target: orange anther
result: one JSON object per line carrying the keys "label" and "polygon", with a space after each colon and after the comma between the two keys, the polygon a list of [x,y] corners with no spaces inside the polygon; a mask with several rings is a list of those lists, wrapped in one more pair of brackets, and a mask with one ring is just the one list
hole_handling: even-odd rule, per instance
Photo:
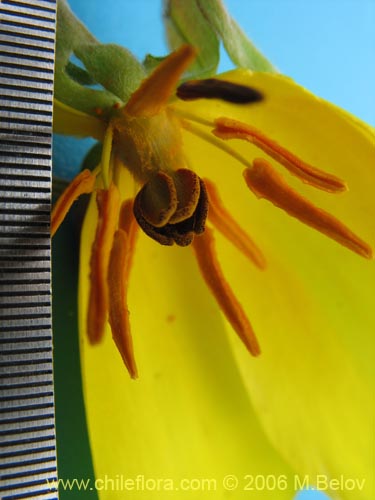
{"label": "orange anther", "polygon": [[252,327],[240,304],[225,279],[216,256],[212,231],[207,227],[205,231],[202,235],[195,238],[192,245],[203,277],[214,296],[223,313],[247,348],[252,355],[256,356],[260,354],[260,348]]}
{"label": "orange anther", "polygon": [[188,45],[183,45],[177,50],[169,55],[153,72],[132,95],[124,109],[126,113],[132,116],[152,116],[160,112],[168,102],[175,90],[176,86],[184,72],[192,62],[196,55],[196,50],[192,47]]}
{"label": "orange anther", "polygon": [[93,191],[95,184],[96,176],[86,169],[85,169],[74,178],[58,199],[52,211],[51,218],[51,236],[54,235],[74,202],[81,194],[87,194]]}
{"label": "orange anther", "polygon": [[358,254],[367,258],[372,258],[372,250],[370,246],[356,235],[340,221],[325,211],[315,206],[288,186],[281,176],[274,170],[268,162],[262,159],[254,160],[253,168],[249,168],[244,171],[244,176],[248,186],[258,198],[264,198],[270,201],[276,206],[284,210],[291,216],[296,218],[307,225],[317,230]]}
{"label": "orange anther", "polygon": [[129,278],[135,247],[137,231],[138,227],[131,212],[131,203],[125,202],[121,210],[122,226],[127,229],[118,229],[115,233],[111,252],[108,273],[109,299],[109,320],[111,327],[113,338],[127,368],[132,378],[137,378],[137,369],[134,354],[129,317],[129,312],[127,304],[127,295]]}
{"label": "orange anther", "polygon": [[103,335],[107,318],[108,304],[108,285],[107,280],[109,259],[118,218],[120,197],[117,187],[112,183],[108,190],[97,190],[98,220],[95,238],[92,247],[90,265],[90,290],[87,321],[87,328],[89,340],[93,344],[98,343],[101,339]]}
{"label": "orange anther", "polygon": [[302,181],[315,187],[330,192],[341,192],[347,189],[344,181],[332,175],[318,169],[310,165],[271,139],[255,128],[238,121],[226,118],[218,118],[215,122],[216,127],[213,131],[214,135],[223,139],[240,139],[248,141],[287,168],[289,172],[301,179]]}
{"label": "orange anther", "polygon": [[226,209],[221,199],[214,183],[207,179],[204,179],[209,199],[209,207],[208,218],[213,225],[242,253],[258,267],[263,270],[266,266],[266,261],[264,256],[261,251],[249,236]]}

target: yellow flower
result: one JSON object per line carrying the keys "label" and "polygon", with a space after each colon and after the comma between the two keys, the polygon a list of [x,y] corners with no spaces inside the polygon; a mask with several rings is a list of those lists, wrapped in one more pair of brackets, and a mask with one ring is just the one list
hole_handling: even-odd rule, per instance
{"label": "yellow flower", "polygon": [[[340,490],[341,498],[370,498],[372,458],[367,439],[371,432],[371,334],[375,327],[371,303],[374,266],[339,246],[336,242],[365,257],[371,257],[371,249],[365,241],[374,241],[373,200],[374,131],[345,113],[316,98],[283,76],[236,70],[215,79],[185,82],[174,92],[182,73],[194,58],[194,50],[186,45],[167,58],[142,84],[123,108],[114,111],[108,123],[56,103],[56,131],[91,135],[104,141],[100,166],[92,173],[84,171],[73,181],[54,209],[52,225],[55,231],[74,199],[82,192],[94,192],[86,216],[81,239],[80,288],[80,325],[87,417],[97,477],[141,474],[155,478],[214,478],[217,484],[211,498],[226,498],[223,476],[234,472],[240,480],[235,498],[249,498],[251,475],[285,477],[287,482],[255,492],[254,498],[290,498],[296,486],[291,470],[308,475],[312,486],[320,473],[330,480],[340,474],[361,481],[355,492]],[[108,317],[116,346],[132,378],[141,373],[138,382],[129,381],[113,343],[105,334]],[[229,332],[210,296],[203,290],[199,271],[229,323]],[[158,491],[135,490],[133,498],[160,498]],[[172,247],[192,245],[198,266],[193,262],[189,250]],[[291,217],[256,198],[265,198],[288,213]],[[285,182],[280,173],[280,164],[292,174]],[[175,498],[191,497],[191,490],[175,492]],[[298,224],[296,218],[334,240]],[[116,498],[114,491],[101,492],[101,498]],[[363,241],[348,226],[362,232]],[[150,237],[138,235],[138,226]],[[101,341],[99,349],[88,346]],[[254,242],[243,228],[255,235]],[[134,331],[134,348],[129,326]],[[329,213],[335,213],[348,227]]]}

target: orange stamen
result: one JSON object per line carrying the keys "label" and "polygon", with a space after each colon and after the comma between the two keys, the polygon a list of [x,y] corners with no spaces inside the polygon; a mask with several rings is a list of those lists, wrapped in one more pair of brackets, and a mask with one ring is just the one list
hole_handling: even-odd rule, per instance
{"label": "orange stamen", "polygon": [[109,308],[109,320],[112,331],[112,335],[130,375],[133,379],[137,378],[137,369],[134,354],[127,303],[127,294],[129,279],[134,253],[138,226],[135,221],[132,211],[132,202],[129,200],[122,205],[120,217],[120,227],[115,234],[111,253],[108,274],[109,295],[110,299]]}
{"label": "orange stamen", "polygon": [[304,182],[318,188],[331,193],[345,191],[347,188],[345,182],[335,176],[324,172],[308,164],[255,128],[241,122],[235,120],[224,118],[220,118],[215,121],[216,128],[213,131],[214,135],[222,139],[239,139],[246,140],[262,150],[268,155],[281,164],[291,173],[296,176]]}
{"label": "orange stamen", "polygon": [[206,283],[212,292],[221,309],[232,326],[251,354],[255,356],[260,355],[260,348],[252,327],[241,306],[225,279],[216,256],[214,245],[214,240],[212,230],[206,228],[205,232],[194,239],[193,246],[199,267]]}
{"label": "orange stamen", "polygon": [[209,199],[209,208],[208,217],[211,223],[242,253],[258,267],[263,270],[266,266],[266,261],[261,251],[246,232],[238,225],[236,221],[226,209],[221,199],[214,183],[207,179],[204,180]]}
{"label": "orange stamen", "polygon": [[97,190],[98,221],[95,238],[92,247],[90,263],[90,290],[87,321],[87,328],[89,340],[93,344],[98,343],[101,339],[104,333],[109,301],[107,277],[110,254],[118,217],[120,197],[117,187],[112,183],[108,190]]}
{"label": "orange stamen", "polygon": [[51,237],[54,235],[70,209],[75,200],[82,194],[87,194],[93,191],[95,184],[96,177],[93,173],[86,169],[85,169],[76,176],[66,188],[57,201],[52,211],[51,218]]}
{"label": "orange stamen", "polygon": [[131,116],[152,116],[159,113],[166,105],[173,94],[181,76],[194,59],[196,55],[196,50],[192,47],[188,45],[184,45],[171,54],[162,62],[159,65],[148,78],[144,80],[140,87],[134,92],[123,110]]}
{"label": "orange stamen", "polygon": [[372,251],[371,247],[357,236],[340,221],[328,213],[312,204],[288,186],[280,175],[272,169],[271,165],[266,161],[262,159],[256,159],[253,164],[253,168],[249,168],[244,171],[244,176],[248,186],[258,198],[264,198],[270,201],[276,206],[307,225],[317,230],[358,254],[367,258],[372,258]]}

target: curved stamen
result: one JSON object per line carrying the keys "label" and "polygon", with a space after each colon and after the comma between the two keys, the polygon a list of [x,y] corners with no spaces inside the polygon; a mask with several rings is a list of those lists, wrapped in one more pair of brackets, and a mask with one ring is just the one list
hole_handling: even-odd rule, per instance
{"label": "curved stamen", "polygon": [[315,206],[288,186],[281,176],[274,170],[268,162],[262,159],[255,159],[252,169],[245,169],[244,174],[245,180],[248,186],[258,198],[264,198],[270,201],[276,206],[307,225],[315,229],[356,253],[366,258],[372,258],[372,250],[370,246],[356,235],[340,221],[325,211]]}
{"label": "curved stamen", "polygon": [[138,232],[138,227],[132,213],[132,202],[129,200],[122,204],[119,220],[119,229],[115,232],[110,258],[108,270],[109,310],[109,321],[111,328],[113,337],[131,377],[134,379],[138,377],[133,347],[127,302],[127,295],[129,280],[135,249],[136,239]]}
{"label": "curved stamen", "polygon": [[96,175],[86,168],[76,176],[63,192],[57,201],[51,213],[51,238],[55,233],[65,218],[72,205],[80,195],[90,193],[94,190],[96,178]]}
{"label": "curved stamen", "polygon": [[236,138],[248,141],[258,147],[285,167],[304,182],[331,193],[341,192],[347,189],[345,182],[333,175],[320,170],[308,164],[286,149],[256,129],[238,121],[225,118],[221,118],[217,119],[213,122],[192,113],[187,112],[171,106],[174,113],[182,118],[181,125],[184,129],[219,148],[248,167],[250,162],[232,148],[228,147],[220,141],[215,140],[212,136],[193,124],[191,121],[207,127],[214,127],[213,134],[223,140]]}
{"label": "curved stamen", "polygon": [[233,139],[241,139],[249,142],[263,151],[269,156],[287,168],[289,172],[296,176],[304,182],[318,188],[331,193],[345,191],[347,188],[345,182],[335,176],[331,175],[312,166],[305,162],[270,138],[255,128],[239,121],[222,117],[215,120],[216,127],[213,131],[214,134],[224,140]]}
{"label": "curved stamen", "polygon": [[264,270],[266,266],[266,259],[261,251],[246,232],[242,228],[227,210],[221,199],[214,183],[207,179],[204,179],[208,194],[210,207],[208,217],[210,221],[236,248],[259,268]]}
{"label": "curved stamen", "polygon": [[203,277],[206,283],[212,292],[221,309],[232,326],[249,351],[254,356],[260,355],[260,348],[252,327],[244,311],[224,277],[217,258],[214,246],[214,240],[212,231],[207,227],[204,234],[194,239],[193,248]]}
{"label": "curved stamen", "polygon": [[120,199],[119,191],[115,185],[111,184],[108,190],[97,190],[98,219],[95,238],[92,246],[90,264],[90,291],[87,318],[87,329],[89,340],[92,344],[98,343],[103,336],[107,317],[108,305],[108,284],[107,280],[108,272],[108,266],[115,230],[117,225]]}

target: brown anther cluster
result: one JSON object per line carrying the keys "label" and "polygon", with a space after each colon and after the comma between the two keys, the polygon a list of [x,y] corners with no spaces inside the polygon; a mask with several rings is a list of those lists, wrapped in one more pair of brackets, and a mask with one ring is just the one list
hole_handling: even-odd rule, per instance
{"label": "brown anther cluster", "polygon": [[188,169],[181,169],[168,173],[159,171],[144,185],[135,198],[133,207],[134,215],[139,225],[146,234],[161,244],[170,246],[175,243],[180,246],[186,246],[192,243],[194,236],[203,233],[208,212],[208,201],[206,189],[203,181],[192,171]]}

